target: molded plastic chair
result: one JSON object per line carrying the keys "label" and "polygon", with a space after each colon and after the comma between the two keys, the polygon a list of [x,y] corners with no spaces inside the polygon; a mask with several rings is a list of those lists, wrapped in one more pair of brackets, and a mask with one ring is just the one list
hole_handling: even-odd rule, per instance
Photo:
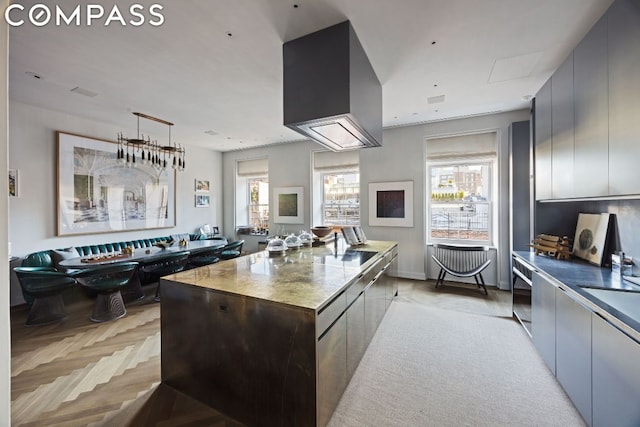
{"label": "molded plastic chair", "polygon": [[97,293],[97,297],[94,309],[90,319],[95,322],[103,322],[117,319],[126,315],[126,310],[120,290],[123,287],[128,284],[136,272],[138,266],[138,262],[119,262],[113,264],[93,266],[70,274],[77,279],[80,284],[89,288]]}
{"label": "molded plastic chair", "polygon": [[156,290],[155,301],[160,301],[160,285],[159,281],[161,277],[182,271],[186,268],[189,256],[189,251],[184,252],[179,252],[169,253],[165,256],[156,258],[148,264],[142,265],[140,269],[146,276],[150,282],[158,282]]}
{"label": "molded plastic chair", "polygon": [[56,271],[53,267],[22,266],[14,268],[23,292],[28,302],[31,302],[28,316],[25,324],[30,326],[33,325],[40,325],[60,321],[66,317],[66,313],[61,293],[76,284],[76,280],[64,273]]}
{"label": "molded plastic chair", "polygon": [[485,246],[469,246],[459,245],[433,244],[434,254],[431,256],[441,269],[436,284],[436,288],[444,282],[444,278],[447,273],[457,277],[473,277],[478,287],[484,289],[485,295],[488,295],[484,280],[481,273],[491,262],[488,258],[488,254],[489,248]]}
{"label": "molded plastic chair", "polygon": [[241,256],[242,247],[244,243],[244,240],[239,240],[234,242],[233,242],[226,245],[220,250],[218,255],[221,259],[226,260],[232,259]]}

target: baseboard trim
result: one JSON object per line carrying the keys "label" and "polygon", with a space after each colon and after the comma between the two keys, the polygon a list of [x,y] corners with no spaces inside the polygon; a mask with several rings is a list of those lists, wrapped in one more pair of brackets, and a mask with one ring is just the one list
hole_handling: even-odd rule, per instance
{"label": "baseboard trim", "polygon": [[426,280],[426,275],[425,273],[413,272],[402,271],[398,271],[397,277],[402,278],[416,280]]}

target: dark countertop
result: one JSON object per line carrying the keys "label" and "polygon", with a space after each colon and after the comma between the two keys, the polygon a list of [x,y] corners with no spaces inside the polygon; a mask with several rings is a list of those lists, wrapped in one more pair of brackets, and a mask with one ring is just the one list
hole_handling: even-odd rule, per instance
{"label": "dark countertop", "polygon": [[542,255],[537,255],[533,252],[515,251],[515,255],[539,271],[554,279],[573,291],[575,297],[594,311],[601,315],[635,339],[640,341],[640,321],[636,320],[640,317],[640,307],[638,307],[639,316],[635,319],[620,311],[584,290],[584,288],[595,288],[609,290],[613,292],[627,292],[640,293],[640,286],[622,279],[619,275],[606,268],[602,268],[579,259],[574,258],[567,260],[558,260],[554,258]]}

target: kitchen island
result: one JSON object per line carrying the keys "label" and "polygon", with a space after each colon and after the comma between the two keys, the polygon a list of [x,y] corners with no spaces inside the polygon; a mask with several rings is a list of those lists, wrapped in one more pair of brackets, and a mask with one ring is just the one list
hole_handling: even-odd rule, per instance
{"label": "kitchen island", "polygon": [[395,242],[370,241],[366,245],[350,248],[340,244],[289,251],[284,257],[269,257],[266,251],[167,276],[161,280],[161,364],[163,383],[194,398],[247,425],[322,426],[327,423],[397,290],[396,280],[397,246]]}

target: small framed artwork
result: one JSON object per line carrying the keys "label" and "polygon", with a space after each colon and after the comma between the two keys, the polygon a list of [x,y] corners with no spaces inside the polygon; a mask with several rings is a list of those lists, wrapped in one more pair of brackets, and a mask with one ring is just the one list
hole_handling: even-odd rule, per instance
{"label": "small framed artwork", "polygon": [[210,196],[208,195],[204,195],[198,194],[196,195],[195,196],[195,207],[204,208],[209,207],[210,205]]}
{"label": "small framed artwork", "polygon": [[205,180],[195,179],[195,191],[198,192],[209,192],[210,190],[210,184],[209,180]]}
{"label": "small framed artwork", "polygon": [[274,189],[274,205],[275,209],[274,218],[274,223],[302,224],[304,223],[303,216],[303,187],[281,187]]}
{"label": "small framed artwork", "polygon": [[375,226],[406,227],[413,227],[413,181],[404,181],[400,182],[369,183],[369,226]]}
{"label": "small framed artwork", "polygon": [[10,169],[8,170],[9,186],[9,196],[12,197],[19,197],[19,192],[18,181],[19,171],[16,169]]}

